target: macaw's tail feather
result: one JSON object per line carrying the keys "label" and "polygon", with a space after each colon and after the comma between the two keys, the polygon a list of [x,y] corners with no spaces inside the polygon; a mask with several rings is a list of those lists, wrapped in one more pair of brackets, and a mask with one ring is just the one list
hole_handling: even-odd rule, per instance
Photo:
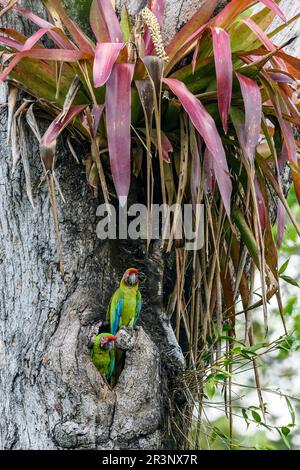
{"label": "macaw's tail feather", "polygon": [[125,363],[125,352],[122,351],[118,349],[116,349],[115,354],[115,365],[113,373],[111,379],[111,386],[114,387],[118,381],[120,375],[124,367]]}

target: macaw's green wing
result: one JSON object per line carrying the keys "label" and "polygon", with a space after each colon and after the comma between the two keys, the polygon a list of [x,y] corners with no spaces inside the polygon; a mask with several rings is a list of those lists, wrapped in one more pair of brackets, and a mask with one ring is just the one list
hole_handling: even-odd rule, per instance
{"label": "macaw's green wing", "polygon": [[136,309],[134,321],[134,325],[132,326],[136,327],[135,326],[140,314],[142,305],[142,300],[140,291],[138,289],[137,294],[136,305]]}
{"label": "macaw's green wing", "polygon": [[94,351],[94,347],[95,337],[94,337],[90,339],[88,343],[89,353],[89,354],[92,359]]}
{"label": "macaw's green wing", "polygon": [[119,328],[120,320],[122,312],[123,304],[124,300],[123,299],[123,294],[120,288],[113,295],[111,300],[110,302],[109,311],[110,331],[112,335],[116,335],[117,332]]}

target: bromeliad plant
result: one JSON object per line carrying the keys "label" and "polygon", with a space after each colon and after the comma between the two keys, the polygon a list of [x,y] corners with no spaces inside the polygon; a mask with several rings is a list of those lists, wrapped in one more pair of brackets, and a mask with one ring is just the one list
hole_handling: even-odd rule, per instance
{"label": "bromeliad plant", "polygon": [[[252,347],[254,341],[251,320],[251,309],[263,306],[265,326],[267,331],[267,302],[276,294],[281,313],[277,251],[282,239],[286,211],[300,235],[300,230],[285,199],[281,183],[281,174],[286,165],[290,167],[297,195],[300,202],[300,169],[293,129],[300,124],[297,96],[297,82],[300,78],[300,60],[282,51],[285,44],[276,47],[271,39],[287,25],[299,18],[300,14],[286,22],[276,0],[232,0],[217,16],[210,18],[219,1],[206,1],[167,45],[163,44],[161,33],[164,15],[164,0],[148,0],[148,5],[133,19],[123,7],[120,23],[110,0],[93,0],[90,13],[90,23],[94,38],[87,37],[68,15],[59,0],[42,0],[51,18],[47,21],[17,6],[18,1],[0,1],[3,7],[1,14],[13,11],[37,25],[38,31],[28,38],[11,28],[0,28],[3,68],[0,79],[24,90],[37,100],[31,106],[26,100],[15,113],[16,92],[10,87],[8,136],[12,140],[14,167],[20,157],[20,150],[16,144],[16,136],[22,129],[22,114],[26,114],[27,120],[40,142],[41,158],[49,185],[54,215],[57,224],[55,190],[55,146],[58,136],[68,126],[72,135],[91,141],[91,157],[85,161],[88,181],[95,191],[100,185],[107,204],[111,198],[107,182],[111,175],[120,204],[125,204],[129,193],[132,173],[143,183],[147,196],[148,218],[148,243],[151,238],[151,206],[154,196],[166,204],[203,203],[206,211],[205,242],[203,248],[191,255],[173,239],[180,218],[175,210],[170,240],[163,245],[168,252],[174,248],[176,253],[177,280],[168,305],[169,316],[176,315],[176,333],[178,338],[182,323],[189,345],[189,357],[192,365],[197,366],[209,339],[216,334],[221,336],[224,322],[228,325],[227,343],[229,352],[237,314],[245,314],[245,334]],[[39,107],[44,109],[55,118],[42,138],[33,114]],[[256,268],[260,272],[262,294],[258,301],[254,299],[254,275]],[[278,241],[274,241],[270,208],[277,205]],[[276,14],[284,23],[273,31],[266,33]],[[254,15],[250,7],[258,2],[264,7]],[[236,300],[240,294],[242,308],[236,313]],[[27,170],[27,187],[31,201],[32,195]],[[40,42],[46,35],[50,48]],[[198,217],[195,210],[194,227],[198,226]],[[253,358],[256,380],[258,385],[257,367]]]}

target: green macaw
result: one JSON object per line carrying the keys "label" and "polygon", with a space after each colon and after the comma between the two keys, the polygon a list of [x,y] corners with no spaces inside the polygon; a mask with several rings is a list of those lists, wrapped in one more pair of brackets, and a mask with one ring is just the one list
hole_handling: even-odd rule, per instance
{"label": "green macaw", "polygon": [[103,376],[108,380],[110,379],[113,373],[115,365],[115,357],[114,342],[117,338],[109,333],[101,333],[94,337],[91,343],[91,347],[90,356],[95,366],[101,374]]}
{"label": "green macaw", "polygon": [[140,313],[142,304],[141,295],[139,289],[138,270],[134,268],[130,268],[125,271],[120,284],[120,287],[116,290],[111,299],[107,311],[106,318],[110,323],[110,330],[112,335],[115,335],[119,329],[123,326],[135,327],[138,318]]}

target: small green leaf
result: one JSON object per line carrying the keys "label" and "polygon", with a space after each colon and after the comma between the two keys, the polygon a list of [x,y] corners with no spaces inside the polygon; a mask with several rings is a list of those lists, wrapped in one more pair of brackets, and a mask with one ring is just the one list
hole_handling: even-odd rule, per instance
{"label": "small green leaf", "polygon": [[290,432],[290,429],[287,427],[282,427],[281,429],[282,435],[283,433],[286,437]]}
{"label": "small green leaf", "polygon": [[212,379],[205,384],[204,391],[205,395],[211,400],[214,396],[215,392],[215,383]]}
{"label": "small green leaf", "polygon": [[292,424],[294,427],[295,423],[295,412],[292,405],[291,404],[290,400],[285,396],[285,398],[287,405],[292,421]]}
{"label": "small green leaf", "polygon": [[262,419],[261,421],[261,416],[256,411],[252,410],[252,414],[253,418],[257,423],[261,423]]}
{"label": "small green leaf", "polygon": [[295,280],[289,276],[283,275],[282,275],[279,277],[288,283],[292,285],[300,288],[300,287],[296,280]]}
{"label": "small green leaf", "polygon": [[279,275],[283,274],[286,270],[288,266],[290,259],[291,258],[287,259],[284,263],[280,268],[278,272]]}
{"label": "small green leaf", "polygon": [[289,441],[286,435],[284,434],[279,430],[280,435],[282,439],[282,440],[286,446],[290,451],[291,447],[291,446]]}
{"label": "small green leaf", "polygon": [[242,408],[242,413],[246,423],[247,429],[248,429],[250,423],[249,423],[248,419],[248,415],[246,409]]}

